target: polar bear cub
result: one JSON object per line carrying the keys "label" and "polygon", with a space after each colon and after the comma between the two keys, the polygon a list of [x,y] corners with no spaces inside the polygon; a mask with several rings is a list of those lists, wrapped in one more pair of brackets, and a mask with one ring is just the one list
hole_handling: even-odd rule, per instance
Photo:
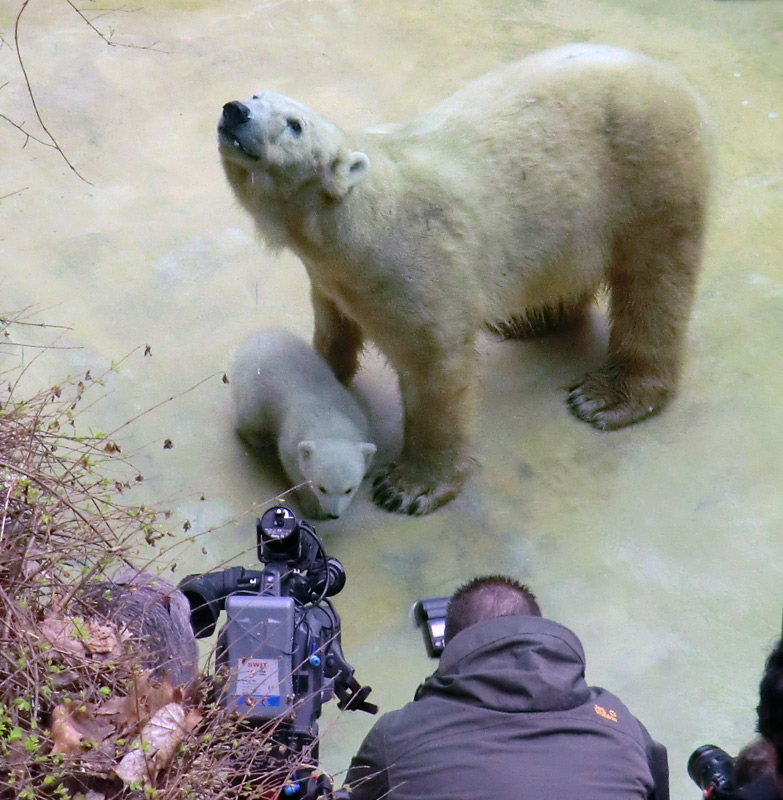
{"label": "polar bear cub", "polygon": [[304,512],[310,516],[337,518],[346,510],[368,470],[376,451],[376,445],[367,441],[367,421],[363,411],[348,390],[338,382],[326,361],[296,336],[283,331],[265,330],[254,333],[238,349],[233,368],[231,382],[236,414],[236,428],[240,435],[256,448],[270,437],[276,441],[280,461],[292,484],[307,483],[298,491]]}

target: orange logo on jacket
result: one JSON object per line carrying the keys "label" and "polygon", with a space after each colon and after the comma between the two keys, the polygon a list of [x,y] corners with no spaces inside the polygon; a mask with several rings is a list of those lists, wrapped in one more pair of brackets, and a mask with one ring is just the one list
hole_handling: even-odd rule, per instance
{"label": "orange logo on jacket", "polygon": [[608,710],[596,704],[594,708],[596,714],[606,719],[616,723],[618,722],[617,715],[614,710]]}

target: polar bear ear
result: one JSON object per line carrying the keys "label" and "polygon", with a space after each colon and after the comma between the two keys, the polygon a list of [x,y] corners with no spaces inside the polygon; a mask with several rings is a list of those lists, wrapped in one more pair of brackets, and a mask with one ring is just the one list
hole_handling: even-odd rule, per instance
{"label": "polar bear ear", "polygon": [[370,169],[370,160],[363,152],[345,150],[330,165],[324,180],[324,190],[331,198],[340,199],[355,185],[365,179]]}

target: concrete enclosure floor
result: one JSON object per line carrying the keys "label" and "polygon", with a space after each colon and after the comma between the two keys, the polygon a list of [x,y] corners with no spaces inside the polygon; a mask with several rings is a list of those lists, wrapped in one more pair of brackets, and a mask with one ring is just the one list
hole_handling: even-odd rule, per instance
{"label": "concrete enclosure floor", "polygon": [[[63,0],[31,0],[17,24],[16,39],[41,118],[77,172],[51,147],[35,113],[15,49],[15,24],[21,1],[0,6],[0,217],[1,311],[69,329],[12,327],[1,352],[3,370],[27,361],[26,381],[39,386],[90,369],[97,375],[128,355],[107,380],[105,399],[88,411],[90,426],[112,426],[152,408],[123,431],[120,443],[146,478],[135,498],[166,505],[183,546],[162,553],[158,564],[181,575],[227,564],[254,565],[254,504],[269,503],[286,485],[278,466],[249,453],[233,433],[229,389],[221,380],[237,344],[254,329],[281,326],[309,338],[312,326],[307,277],[296,257],[267,251],[256,242],[250,219],[234,202],[219,163],[214,131],[222,104],[266,87],[293,96],[349,129],[406,118],[498,64],[568,41],[606,42],[640,50],[678,66],[711,104],[720,139],[719,170],[704,270],[691,324],[681,390],[669,409],[653,420],[616,433],[599,434],[568,415],[562,388],[601,358],[606,332],[600,309],[582,329],[528,344],[481,340],[483,396],[476,439],[480,465],[457,501],[427,518],[401,518],[378,510],[363,491],[343,518],[316,526],[347,571],[349,583],[335,602],[343,617],[345,653],[384,711],[403,705],[432,666],[406,616],[414,599],[446,594],[473,574],[504,571],[532,584],[546,615],[571,627],[582,638],[588,658],[588,680],[617,692],[669,750],[674,797],[698,796],[684,769],[692,748],[711,740],[733,753],[752,736],[757,685],[765,654],[780,629],[783,459],[783,239],[783,3],[655,0],[442,0],[436,3],[341,0],[159,0],[133,9],[118,2],[85,13],[102,37]],[[377,353],[369,351],[355,386],[369,407],[384,456],[399,444],[400,412],[396,381]],[[324,765],[339,774],[373,720],[364,714],[339,714],[331,703],[322,720]],[[33,361],[15,342],[57,344]]]}

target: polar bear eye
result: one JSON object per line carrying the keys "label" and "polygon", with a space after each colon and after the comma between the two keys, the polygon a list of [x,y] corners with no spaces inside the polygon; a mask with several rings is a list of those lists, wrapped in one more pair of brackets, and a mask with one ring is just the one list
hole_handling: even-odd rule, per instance
{"label": "polar bear eye", "polygon": [[319,486],[318,489],[322,494],[327,494],[327,489],[323,486]]}
{"label": "polar bear eye", "polygon": [[344,492],[345,495],[349,495],[351,494],[353,490],[350,488]]}
{"label": "polar bear eye", "polygon": [[302,123],[298,119],[292,118],[287,118],[287,124],[295,136],[301,135],[303,128]]}

